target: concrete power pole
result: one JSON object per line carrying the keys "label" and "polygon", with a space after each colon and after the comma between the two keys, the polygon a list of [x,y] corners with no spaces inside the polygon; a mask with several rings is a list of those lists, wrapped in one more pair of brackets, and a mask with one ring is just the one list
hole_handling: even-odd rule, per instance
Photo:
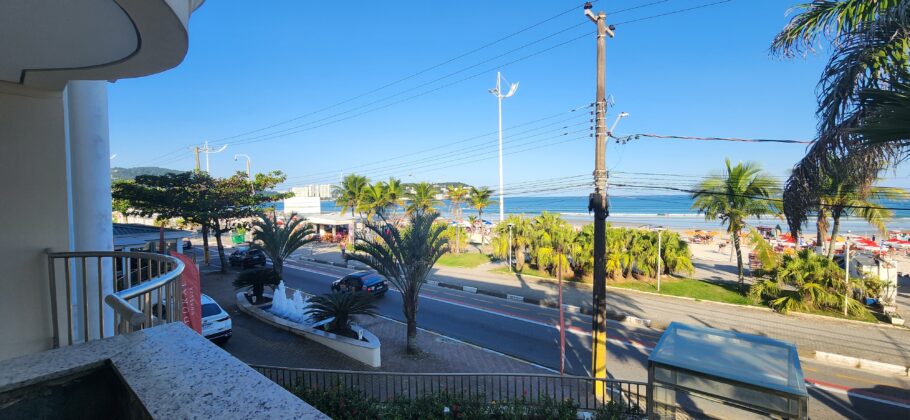
{"label": "concrete power pole", "polygon": [[[596,15],[590,10],[592,6],[590,2],[584,5],[585,14],[597,27],[596,79],[595,158],[594,182],[595,190],[590,196],[589,211],[594,211],[594,250],[593,291],[592,364],[591,376],[597,378],[607,378],[606,357],[607,353],[606,340],[606,219],[608,215],[607,192],[607,172],[605,162],[607,131],[605,124],[606,105],[605,84],[605,46],[606,36],[614,37],[613,29],[606,26],[606,13],[600,12]],[[602,386],[595,385],[595,396],[603,398],[605,391]]]}
{"label": "concrete power pole", "polygon": [[201,170],[200,161],[200,150],[201,150],[199,146],[194,146],[193,150],[195,157],[195,171],[198,172]]}

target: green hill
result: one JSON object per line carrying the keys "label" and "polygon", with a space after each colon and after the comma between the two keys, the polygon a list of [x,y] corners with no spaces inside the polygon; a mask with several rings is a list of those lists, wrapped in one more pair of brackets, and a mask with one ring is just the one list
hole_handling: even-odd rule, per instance
{"label": "green hill", "polygon": [[113,167],[111,170],[111,174],[112,180],[131,180],[140,175],[154,175],[158,176],[170,173],[176,173],[185,172],[176,170],[158,167],[135,167],[131,168]]}

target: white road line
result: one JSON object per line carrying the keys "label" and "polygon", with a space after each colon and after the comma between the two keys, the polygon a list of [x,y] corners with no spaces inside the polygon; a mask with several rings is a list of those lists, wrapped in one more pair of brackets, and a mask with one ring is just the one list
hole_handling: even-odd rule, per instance
{"label": "white road line", "polygon": [[894,406],[906,409],[910,409],[910,404],[903,403],[886,399],[875,397],[852,391],[831,387],[824,385],[807,382],[807,386],[831,392],[867,400],[880,403]]}

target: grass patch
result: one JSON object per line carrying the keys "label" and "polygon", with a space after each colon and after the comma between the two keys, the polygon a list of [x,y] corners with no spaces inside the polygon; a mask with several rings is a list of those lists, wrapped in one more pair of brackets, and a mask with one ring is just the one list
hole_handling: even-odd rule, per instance
{"label": "grass patch", "polygon": [[[557,280],[557,277],[548,273],[547,271],[535,269],[526,264],[521,271],[517,271],[513,273],[508,267],[500,267],[490,270],[490,272],[508,274],[521,274],[545,278],[555,280]],[[563,278],[564,281],[576,281],[572,274],[565,274]]]}
{"label": "grass patch", "polygon": [[859,314],[851,314],[845,317],[842,312],[838,311],[825,310],[809,308],[804,310],[798,311],[804,313],[827,316],[836,318],[853,320],[858,321],[874,323],[878,323],[879,321],[872,312],[867,311]]}
{"label": "grass patch", "polygon": [[490,258],[486,255],[481,253],[473,253],[453,254],[449,253],[442,256],[437,263],[443,266],[465,268],[474,268],[483,264],[490,262]]}
{"label": "grass patch", "polygon": [[[688,297],[700,300],[746,305],[753,305],[750,300],[738,292],[738,285],[727,283],[719,283],[687,278],[675,279],[662,279],[660,293],[666,295]],[[622,288],[657,293],[656,282],[649,282],[633,280],[623,280],[616,282],[610,282],[609,285]]]}

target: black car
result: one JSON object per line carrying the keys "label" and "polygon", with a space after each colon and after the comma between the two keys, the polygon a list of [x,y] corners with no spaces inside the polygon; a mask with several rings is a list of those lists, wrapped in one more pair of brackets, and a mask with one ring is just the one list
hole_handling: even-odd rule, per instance
{"label": "black car", "polygon": [[266,256],[264,252],[258,249],[253,249],[242,247],[234,251],[229,257],[229,262],[231,266],[238,266],[244,269],[247,268],[259,265],[264,266],[266,265]]}
{"label": "black car", "polygon": [[383,296],[388,290],[388,285],[384,278],[375,272],[367,271],[357,271],[333,282],[332,287],[332,291],[339,291],[343,293],[354,291],[364,291],[372,294],[375,296]]}

